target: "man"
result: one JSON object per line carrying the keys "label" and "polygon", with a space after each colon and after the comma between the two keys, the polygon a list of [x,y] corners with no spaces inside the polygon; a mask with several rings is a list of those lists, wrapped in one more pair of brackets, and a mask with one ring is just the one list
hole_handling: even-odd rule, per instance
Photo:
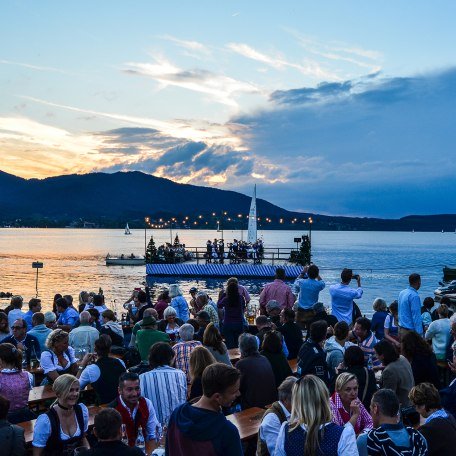
{"label": "man", "polygon": [[328,314],[323,303],[322,302],[318,302],[314,304],[312,308],[314,312],[314,316],[311,318],[310,323],[311,324],[316,321],[322,320],[326,321],[326,322],[329,328],[330,327],[334,328],[335,325],[338,321],[336,317],[334,315]]}
{"label": "man", "polygon": [[292,308],[295,302],[295,298],[290,287],[284,282],[285,278],[285,270],[280,267],[276,269],[274,281],[265,285],[259,296],[260,312],[261,314],[268,315],[266,308],[266,305],[269,301],[274,300],[278,302],[281,309],[288,308]]}
{"label": "man", "polygon": [[44,323],[47,328],[53,330],[56,328],[56,324],[57,318],[55,313],[51,311],[48,311],[44,313]]}
{"label": "man", "polygon": [[91,314],[87,311],[82,311],[79,317],[80,321],[80,325],[70,331],[69,336],[69,343],[73,348],[76,352],[84,350],[88,353],[93,353],[95,341],[99,338],[99,331],[95,328],[91,326],[90,322]]}
{"label": "man", "polygon": [[187,323],[183,325],[179,328],[179,334],[181,341],[173,346],[173,350],[176,356],[175,363],[176,368],[182,370],[186,374],[187,378],[187,382],[190,383],[191,379],[189,369],[190,356],[195,347],[202,345],[200,341],[193,340],[194,334],[194,329],[192,325]]}
{"label": "man", "polygon": [[194,335],[194,340],[198,341],[203,342],[203,338],[204,332],[206,328],[211,321],[210,317],[208,312],[201,310],[196,315],[196,319],[198,323],[199,327],[199,329]]}
{"label": "man", "polygon": [[273,324],[277,327],[281,326],[280,318],[280,314],[282,309],[278,301],[274,300],[270,300],[266,305],[266,312],[270,319]]}
{"label": "man", "polygon": [[144,290],[140,290],[137,296],[139,304],[138,310],[135,317],[137,322],[143,319],[145,310],[149,308],[152,308],[153,306],[147,302],[147,294]]}
{"label": "man", "polygon": [[93,432],[98,441],[96,445],[89,450],[85,452],[85,456],[104,456],[108,454],[111,456],[144,456],[144,453],[138,448],[128,446],[121,441],[122,434],[121,432],[122,418],[119,412],[112,408],[103,408],[96,416],[95,414]]}
{"label": "man", "polygon": [[247,333],[242,333],[239,338],[239,347],[241,355],[240,359],[236,364],[237,369],[241,372],[241,381],[240,385],[241,397],[241,406],[243,410],[252,407],[258,407],[262,408],[274,402],[277,398],[277,392],[274,374],[270,363],[267,358],[259,354],[257,341],[255,336]]}
{"label": "man", "polygon": [[418,291],[421,286],[421,279],[420,275],[416,273],[412,273],[409,277],[409,287],[408,287],[400,292],[398,300],[398,312],[399,334],[402,338],[407,332],[414,331],[423,337],[423,329],[421,315],[421,303]]}
{"label": "man", "polygon": [[[136,347],[136,336],[141,327],[143,320],[136,322],[132,330],[129,346],[131,348]],[[147,317],[154,317],[158,323],[159,318],[158,313],[155,309],[151,308],[146,308],[143,314],[143,319]]]}
{"label": "man", "polygon": [[29,331],[33,328],[32,321],[32,317],[34,313],[42,311],[41,310],[41,300],[37,298],[31,298],[28,304],[29,305],[29,309],[30,310],[25,313],[23,318],[26,322],[27,326],[27,330]]}
{"label": "man", "polygon": [[52,331],[52,329],[49,329],[45,324],[45,315],[40,312],[35,312],[32,317],[32,329],[27,333],[30,335],[36,337],[38,341],[40,346],[41,352],[47,349],[45,343],[48,336]]}
{"label": "man", "polygon": [[[261,348],[265,334],[274,329],[273,324],[267,316],[263,315],[259,315],[255,320],[255,325],[258,330],[255,336],[256,337],[259,349]],[[282,335],[282,351],[287,358],[289,355],[288,347]]]}
{"label": "man", "polygon": [[160,424],[157,419],[154,407],[149,399],[142,397],[141,395],[139,378],[137,374],[126,372],[120,376],[118,391],[119,394],[116,400],[109,404],[109,407],[116,409],[120,414],[122,418],[122,423],[126,425],[126,430],[129,446],[134,448],[139,426],[141,426],[146,444],[146,450],[149,455],[156,447],[155,440],[157,428],[160,428]]}
{"label": "man", "polygon": [[24,429],[19,426],[8,423],[8,414],[10,407],[10,401],[4,397],[0,395],[0,440],[2,448],[1,454],[11,456],[25,456],[27,453],[24,435]]}
{"label": "man", "polygon": [[218,329],[219,326],[219,319],[217,307],[216,305],[205,292],[199,292],[196,297],[196,306],[202,310],[208,313],[210,320]]}
{"label": "man", "polygon": [[394,456],[400,455],[407,456],[425,456],[428,454],[426,441],[419,432],[410,427],[405,427],[399,418],[399,402],[394,392],[389,389],[381,389],[374,393],[370,407],[370,413],[372,417],[374,429],[368,432],[360,435],[357,440],[358,451],[360,456]]}
{"label": "man", "polygon": [[327,327],[326,322],[321,320],[311,324],[310,329],[310,336],[300,349],[298,356],[298,373],[302,376],[310,374],[317,376],[328,385],[330,380],[328,368],[326,361],[326,354],[323,349],[323,346],[326,339]]}
{"label": "man", "polygon": [[41,354],[41,350],[40,345],[37,338],[27,333],[27,327],[25,321],[22,319],[17,319],[11,327],[12,335],[2,340],[2,343],[11,343],[17,348],[25,352],[26,362],[29,366],[31,358],[40,359]]}
{"label": "man", "polygon": [[197,299],[198,289],[195,287],[191,287],[189,290],[189,295],[190,293],[191,298],[189,302],[189,306],[190,312],[192,315],[196,315],[197,312],[200,307],[197,304],[196,297]]}
{"label": "man", "polygon": [[282,325],[277,329],[283,336],[287,347],[289,352],[288,359],[296,359],[303,342],[302,330],[295,322],[295,312],[291,309],[283,309],[281,312],[281,321]]}
{"label": "man", "polygon": [[303,269],[303,276],[296,279],[293,285],[293,290],[298,297],[298,309],[305,310],[311,309],[314,304],[319,301],[319,294],[325,287],[325,283],[321,278],[319,274],[319,268],[314,264],[311,265]]}
{"label": "man", "polygon": [[257,448],[257,456],[262,456],[273,455],[275,448],[277,439],[282,423],[289,419],[291,412],[291,407],[292,389],[297,380],[296,377],[289,376],[283,381],[278,388],[278,401],[273,403],[263,416],[258,435]]}
{"label": "man", "polygon": [[366,366],[370,357],[374,368],[380,367],[381,363],[378,359],[375,353],[374,347],[378,342],[375,336],[371,330],[371,324],[370,320],[365,317],[361,317],[356,320],[353,331],[354,338],[355,337],[359,347],[363,350]]}
{"label": "man", "polygon": [[57,322],[57,327],[69,333],[79,320],[79,314],[74,308],[69,306],[68,302],[64,297],[57,299],[56,303],[57,311],[59,315]]}
{"label": "man", "polygon": [[21,309],[22,309],[23,303],[23,298],[20,296],[13,296],[11,299],[10,304],[11,310],[9,310],[8,315],[8,325],[10,328],[17,319],[23,319],[25,314]]}
{"label": "man", "polygon": [[99,319],[101,314],[104,310],[108,310],[105,304],[104,303],[104,296],[99,294],[94,294],[91,298],[91,302],[88,302],[85,306],[83,310],[88,311],[90,311],[90,309],[96,309],[98,313],[98,317]]}
{"label": "man", "polygon": [[174,364],[175,354],[171,347],[168,343],[158,342],[151,347],[149,357],[149,364],[152,370],[140,375],[141,387],[141,391],[144,397],[149,398],[152,402],[156,411],[159,422],[163,423],[168,421],[174,408],[187,401],[187,379],[185,373],[170,366]]}
{"label": "man", "polygon": [[[361,279],[360,275],[354,275],[351,269],[344,268],[341,273],[341,283],[333,285],[330,288],[332,315],[336,317],[338,321],[345,321],[348,325],[352,324],[353,318],[353,300],[362,298],[363,290],[361,287]],[[350,282],[353,278],[357,281],[357,288],[355,289],[349,286]]]}
{"label": "man", "polygon": [[348,341],[349,337],[349,325],[345,322],[338,322],[334,328],[334,336],[327,339],[324,346],[324,350],[327,354],[326,359],[331,378],[336,377],[336,369],[343,360],[345,351],[349,346],[353,346],[354,344]]}
{"label": "man", "polygon": [[242,456],[243,452],[238,430],[221,412],[221,407],[230,407],[235,399],[240,396],[240,372],[236,369],[221,363],[217,363],[207,367],[204,371],[202,377],[203,396],[194,404],[185,403],[175,409],[170,418],[168,431],[166,437],[166,455],[173,456],[201,456],[205,455],[230,456]]}
{"label": "man", "polygon": [[141,329],[137,332],[136,337],[136,345],[140,354],[141,358],[143,362],[147,361],[149,353],[150,347],[159,342],[163,342],[170,343],[170,340],[168,334],[157,330],[157,322],[155,318],[151,316],[146,316],[142,321],[141,325]]}

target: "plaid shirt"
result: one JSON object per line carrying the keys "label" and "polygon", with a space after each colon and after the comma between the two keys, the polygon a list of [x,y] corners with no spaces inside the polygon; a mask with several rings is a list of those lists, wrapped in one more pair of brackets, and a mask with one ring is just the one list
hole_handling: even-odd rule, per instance
{"label": "plaid shirt", "polygon": [[[347,421],[344,421],[341,412],[345,411],[345,413],[350,414],[350,412],[345,409],[339,395],[336,391],[331,397],[330,402],[330,406],[332,414],[332,421],[336,424],[341,426],[345,425]],[[359,404],[360,409],[360,413],[356,422],[355,426],[355,430],[356,434],[362,433],[367,431],[373,428],[373,423],[372,418],[362,403]]]}
{"label": "plaid shirt", "polygon": [[180,369],[186,374],[187,378],[187,382],[190,383],[191,381],[189,370],[189,361],[191,353],[195,347],[202,345],[200,341],[193,341],[181,342],[173,346],[174,351],[176,356],[175,365],[176,369]]}

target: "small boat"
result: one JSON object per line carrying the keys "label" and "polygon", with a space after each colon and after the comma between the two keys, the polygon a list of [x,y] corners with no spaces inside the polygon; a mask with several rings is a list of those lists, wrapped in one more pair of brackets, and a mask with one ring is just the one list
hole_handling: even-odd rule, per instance
{"label": "small boat", "polygon": [[120,265],[125,266],[140,266],[145,265],[146,261],[143,256],[135,256],[134,254],[128,255],[112,256],[108,254],[105,259],[106,262],[106,266]]}
{"label": "small boat", "polygon": [[125,229],[125,233],[123,234],[127,235],[131,235],[131,231],[130,231],[128,223],[127,222]]}
{"label": "small boat", "polygon": [[451,267],[445,266],[444,265],[443,270],[444,281],[448,281],[456,279],[456,266],[449,266]]}
{"label": "small boat", "polygon": [[436,301],[440,301],[443,296],[445,296],[449,297],[452,302],[456,302],[456,280],[452,280],[449,284],[444,285],[444,284],[440,282],[442,286],[438,288],[434,291]]}

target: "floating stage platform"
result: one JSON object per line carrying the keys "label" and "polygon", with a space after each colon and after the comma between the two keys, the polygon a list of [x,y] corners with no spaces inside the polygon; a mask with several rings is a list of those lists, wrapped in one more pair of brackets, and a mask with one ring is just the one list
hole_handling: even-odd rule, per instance
{"label": "floating stage platform", "polygon": [[205,264],[189,263],[178,263],[174,264],[146,264],[146,271],[147,275],[160,277],[169,276],[194,277],[218,277],[223,278],[227,277],[248,278],[256,278],[260,279],[265,278],[271,279],[275,274],[276,269],[280,267],[284,269],[286,278],[290,279],[294,279],[302,272],[303,266],[289,265],[255,264],[250,263],[244,264],[229,264],[209,263]]}

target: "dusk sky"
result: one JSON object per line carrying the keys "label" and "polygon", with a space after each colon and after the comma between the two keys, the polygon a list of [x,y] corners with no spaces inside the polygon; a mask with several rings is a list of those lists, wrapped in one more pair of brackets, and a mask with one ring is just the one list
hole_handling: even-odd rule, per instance
{"label": "dusk sky", "polygon": [[0,170],[26,178],[41,178],[64,174],[137,170],[180,182],[240,191],[249,195],[257,183],[257,196],[287,209],[337,215],[399,217],[411,214],[455,213],[456,137],[456,2],[449,1],[277,1],[166,1],[29,1],[0,2]]}

